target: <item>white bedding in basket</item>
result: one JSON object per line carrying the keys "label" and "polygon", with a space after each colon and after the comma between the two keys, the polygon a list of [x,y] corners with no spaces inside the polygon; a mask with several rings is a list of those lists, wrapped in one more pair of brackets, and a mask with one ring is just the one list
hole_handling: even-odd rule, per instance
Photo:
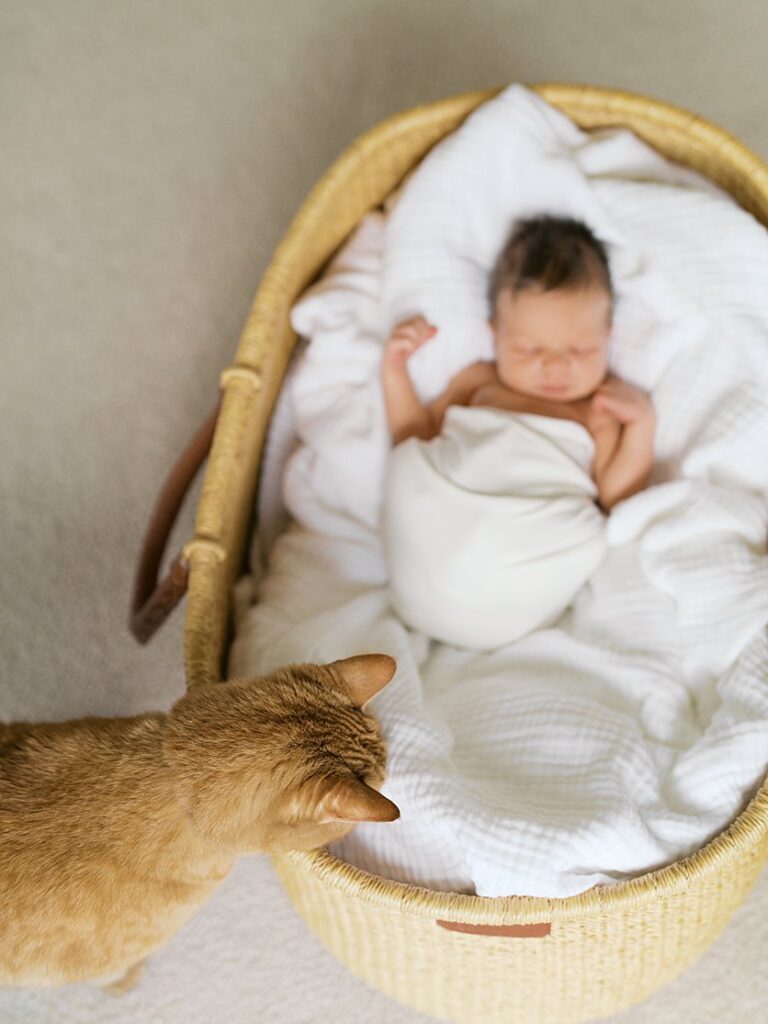
{"label": "white bedding in basket", "polygon": [[[389,746],[387,794],[402,810],[397,823],[360,825],[331,851],[353,864],[394,879],[477,894],[561,897],[668,863],[697,849],[739,813],[768,766],[768,451],[768,236],[761,226],[714,186],[663,159],[624,129],[587,135],[529,90],[514,85],[483,106],[429,154],[382,211],[371,213],[292,313],[295,330],[312,341],[302,353],[279,402],[262,482],[260,555],[277,532],[279,478],[293,523],[272,543],[256,606],[241,603],[229,674],[248,676],[293,661],[324,661],[366,651],[386,651],[399,659],[395,680],[367,706],[380,722]],[[388,441],[378,373],[382,346],[392,324],[419,311],[440,328],[439,339],[412,358],[413,375],[424,399],[436,395],[462,365],[492,356],[484,301],[486,275],[515,217],[548,210],[583,218],[607,243],[618,303],[609,359],[613,373],[651,392],[657,412],[656,465],[649,488],[614,507],[607,523],[607,555],[570,607],[552,626],[489,653],[478,654],[434,642],[405,628],[390,609],[378,522]]]}

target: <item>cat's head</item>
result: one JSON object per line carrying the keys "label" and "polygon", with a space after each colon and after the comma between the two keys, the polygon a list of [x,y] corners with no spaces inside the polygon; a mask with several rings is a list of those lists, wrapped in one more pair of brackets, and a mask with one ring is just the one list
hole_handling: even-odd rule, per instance
{"label": "cat's head", "polygon": [[376,790],[385,779],[386,748],[376,721],[361,708],[392,679],[397,664],[385,655],[362,655],[325,665],[306,664],[289,666],[264,677],[201,686],[188,692],[168,713],[163,734],[163,757],[172,771],[179,798],[197,831],[233,853],[317,848],[342,837],[361,821],[393,821],[400,815],[397,806]]}

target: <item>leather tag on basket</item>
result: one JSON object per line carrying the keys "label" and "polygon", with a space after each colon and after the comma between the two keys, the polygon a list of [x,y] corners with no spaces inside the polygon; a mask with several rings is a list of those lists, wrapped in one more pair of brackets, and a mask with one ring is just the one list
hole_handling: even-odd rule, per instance
{"label": "leather tag on basket", "polygon": [[539,923],[515,925],[473,925],[437,919],[435,923],[448,930],[474,934],[499,936],[504,937],[545,937],[551,933],[551,923]]}

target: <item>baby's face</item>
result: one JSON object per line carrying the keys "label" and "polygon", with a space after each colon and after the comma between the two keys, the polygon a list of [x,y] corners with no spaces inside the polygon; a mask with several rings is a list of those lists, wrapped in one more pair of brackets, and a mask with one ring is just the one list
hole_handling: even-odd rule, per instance
{"label": "baby's face", "polygon": [[508,289],[502,289],[497,296],[495,315],[490,324],[494,335],[498,376],[504,385],[519,393],[558,402],[570,402],[586,397],[594,392],[607,374],[607,352],[611,326],[611,297],[603,287],[593,286],[575,290],[555,289],[550,291],[528,288],[514,294]]}

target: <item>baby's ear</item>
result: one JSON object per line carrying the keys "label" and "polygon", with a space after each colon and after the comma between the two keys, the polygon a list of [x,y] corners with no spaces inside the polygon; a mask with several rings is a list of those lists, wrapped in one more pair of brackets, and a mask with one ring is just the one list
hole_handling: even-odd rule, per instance
{"label": "baby's ear", "polygon": [[339,675],[355,705],[360,707],[383,689],[391,680],[395,673],[397,664],[394,658],[383,654],[369,654],[356,656],[334,662],[326,666]]}

